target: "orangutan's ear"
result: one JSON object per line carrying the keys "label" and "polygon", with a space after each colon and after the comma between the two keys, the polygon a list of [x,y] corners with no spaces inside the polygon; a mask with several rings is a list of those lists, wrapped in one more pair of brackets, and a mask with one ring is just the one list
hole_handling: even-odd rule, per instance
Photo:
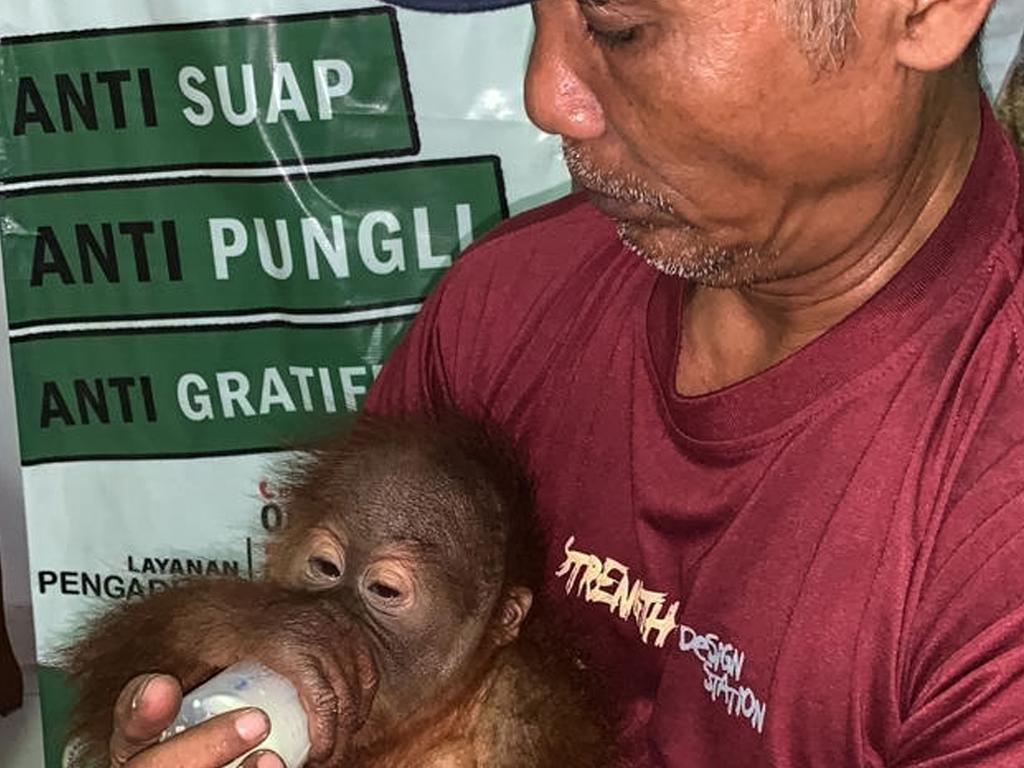
{"label": "orangutan's ear", "polygon": [[531,590],[525,587],[511,587],[506,589],[497,608],[493,629],[493,637],[497,646],[503,646],[509,644],[518,637],[522,624],[531,608],[533,600],[533,596]]}
{"label": "orangutan's ear", "polygon": [[900,18],[903,28],[897,43],[897,60],[908,68],[924,72],[941,70],[953,64],[961,58],[980,29],[994,0],[907,0],[906,7]]}

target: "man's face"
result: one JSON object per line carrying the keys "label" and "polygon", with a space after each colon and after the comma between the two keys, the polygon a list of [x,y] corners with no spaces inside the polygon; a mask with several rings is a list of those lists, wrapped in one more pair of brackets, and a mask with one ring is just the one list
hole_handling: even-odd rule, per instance
{"label": "man's face", "polygon": [[818,72],[776,14],[776,0],[537,0],[534,6],[536,34],[526,85],[527,108],[540,128],[564,136],[566,161],[576,182],[589,190],[595,204],[618,222],[622,238],[658,268],[711,286],[741,285],[799,273],[846,248],[879,210],[916,142],[924,89],[919,78],[908,77],[893,58],[895,19],[890,3],[863,3],[846,63],[839,71]]}

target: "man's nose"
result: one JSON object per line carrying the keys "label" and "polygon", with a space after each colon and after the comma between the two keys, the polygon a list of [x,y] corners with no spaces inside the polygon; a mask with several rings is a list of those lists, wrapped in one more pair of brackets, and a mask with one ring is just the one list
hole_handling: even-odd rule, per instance
{"label": "man's nose", "polygon": [[[567,12],[548,0],[540,0],[534,5],[535,35],[525,82],[525,104],[530,118],[541,130],[575,140],[593,139],[605,133],[605,120],[603,110],[595,94],[578,72],[574,64],[565,27],[575,22],[575,19],[557,19],[553,16]],[[586,45],[581,35],[575,45]]]}

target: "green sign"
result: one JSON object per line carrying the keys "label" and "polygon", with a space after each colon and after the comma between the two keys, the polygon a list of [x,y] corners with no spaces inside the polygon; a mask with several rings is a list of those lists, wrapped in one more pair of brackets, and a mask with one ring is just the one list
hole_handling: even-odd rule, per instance
{"label": "green sign", "polygon": [[172,332],[143,329],[108,335],[65,334],[12,340],[12,359],[23,463],[27,465],[67,459],[132,458],[176,458],[272,451],[294,446],[316,434],[338,429],[358,410],[383,361],[406,327],[409,317],[362,321],[348,325],[305,327],[276,323],[254,328],[202,325]]}
{"label": "green sign", "polygon": [[57,669],[41,664],[37,669],[37,677],[42,713],[42,720],[44,739],[44,755],[45,765],[49,768],[57,768],[63,764],[62,760],[75,696],[74,690],[71,682],[64,673]]}
{"label": "green sign", "polygon": [[97,318],[280,311],[317,312],[421,299],[461,249],[508,214],[497,157],[482,157],[395,165],[338,172],[225,180],[205,179],[13,192],[4,200],[3,247],[10,324],[14,330],[37,323]]}
{"label": "green sign", "polygon": [[390,7],[350,11],[187,24],[95,30],[5,38],[0,49],[0,135],[5,143],[0,174],[13,181],[128,171],[197,167],[211,168],[268,167],[296,160],[308,162],[417,154],[419,142],[396,16]]}

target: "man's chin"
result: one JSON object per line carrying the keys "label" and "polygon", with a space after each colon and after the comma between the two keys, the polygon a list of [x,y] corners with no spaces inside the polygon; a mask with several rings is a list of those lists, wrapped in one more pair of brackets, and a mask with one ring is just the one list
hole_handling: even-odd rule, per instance
{"label": "man's chin", "polygon": [[586,195],[593,206],[620,225],[624,223],[631,223],[635,226],[688,226],[684,223],[679,223],[676,217],[649,203],[608,196],[590,189],[585,189]]}
{"label": "man's chin", "polygon": [[772,259],[751,246],[722,246],[709,242],[693,227],[653,225],[649,222],[624,219],[617,222],[618,234],[623,243],[641,257],[648,264],[661,273],[708,287],[721,288],[742,287],[766,278],[770,271]]}

